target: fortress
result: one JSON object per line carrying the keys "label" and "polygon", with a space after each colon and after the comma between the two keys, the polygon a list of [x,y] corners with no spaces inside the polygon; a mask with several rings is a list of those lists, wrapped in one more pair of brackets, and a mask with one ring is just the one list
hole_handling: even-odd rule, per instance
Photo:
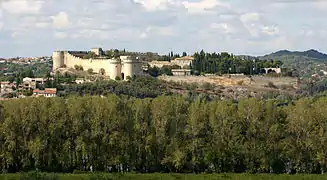
{"label": "fortress", "polygon": [[[109,58],[105,56],[101,48],[92,48],[91,51],[54,51],[52,56],[53,60],[53,72],[60,68],[74,68],[77,66],[82,67],[85,71],[89,69],[93,69],[93,72],[108,76],[112,79],[116,79],[118,77],[121,79],[125,80],[129,77],[131,78],[136,75],[141,75],[143,71],[142,66],[142,62],[137,58],[133,58],[129,56],[122,56],[115,58]],[[91,53],[96,56],[91,58],[87,57]]]}

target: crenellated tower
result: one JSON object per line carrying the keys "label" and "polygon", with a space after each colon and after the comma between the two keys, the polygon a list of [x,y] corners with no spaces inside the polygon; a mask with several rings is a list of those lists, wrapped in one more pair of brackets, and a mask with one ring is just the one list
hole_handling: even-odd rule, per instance
{"label": "crenellated tower", "polygon": [[52,56],[53,62],[53,71],[63,66],[64,64],[64,51],[54,51]]}
{"label": "crenellated tower", "polygon": [[120,57],[122,64],[123,67],[122,68],[123,80],[127,80],[128,75],[131,79],[134,75],[139,75],[140,72],[142,72],[142,63],[137,59],[139,58],[133,58],[130,56],[120,56]]}
{"label": "crenellated tower", "polygon": [[84,71],[91,69],[93,72],[98,73],[102,75],[109,76],[110,79],[115,79],[118,77],[123,80],[127,80],[129,76],[131,79],[135,75],[139,75],[143,72],[142,67],[142,62],[137,58],[129,56],[122,56],[114,58],[109,59],[109,57],[104,56],[103,52],[101,48],[93,48],[91,51],[95,53],[98,56],[90,58],[88,52],[89,51],[54,51],[52,56],[53,60],[53,71],[55,71],[59,68],[64,67],[71,69],[73,69],[77,66],[81,66]]}
{"label": "crenellated tower", "polygon": [[115,79],[117,77],[121,78],[121,68],[122,68],[121,64],[121,60],[118,58],[111,58],[113,59],[108,59],[109,63],[109,68],[108,66],[109,72],[105,72],[105,75],[109,76],[111,79]]}

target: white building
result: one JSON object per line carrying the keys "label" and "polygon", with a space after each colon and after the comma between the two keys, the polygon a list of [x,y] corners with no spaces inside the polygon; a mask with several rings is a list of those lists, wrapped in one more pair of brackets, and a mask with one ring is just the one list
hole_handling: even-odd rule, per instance
{"label": "white building", "polygon": [[34,82],[38,84],[43,84],[48,80],[45,78],[35,78],[25,77],[24,79],[23,77],[23,82]]}
{"label": "white building", "polygon": [[172,72],[173,76],[190,76],[191,74],[191,70],[189,69],[172,69]]}
{"label": "white building", "polygon": [[45,90],[41,90],[37,89],[33,90],[33,96],[37,97],[41,96],[48,97],[56,97],[57,91],[57,89],[55,88],[45,88]]}
{"label": "white building", "polygon": [[7,81],[5,82],[1,82],[1,90],[0,88],[1,93],[9,93],[13,92],[16,87],[16,83],[15,82],[11,83]]}
{"label": "white building", "polygon": [[194,59],[193,57],[189,56],[185,56],[183,57],[177,58],[173,60],[172,59],[169,63],[169,61],[153,61],[149,62],[149,66],[151,67],[155,67],[162,68],[164,66],[171,66],[176,65],[181,67],[182,68],[188,67],[185,69],[189,69],[189,67],[193,65]]}
{"label": "white building", "polygon": [[193,65],[194,58],[190,56],[183,56],[185,57],[177,58],[171,61],[172,66],[173,65],[177,65],[183,68],[187,66],[188,67],[192,65]]}
{"label": "white building", "polygon": [[153,67],[162,68],[164,66],[171,66],[171,62],[167,61],[151,61],[150,63],[149,61],[149,66],[153,68]]}

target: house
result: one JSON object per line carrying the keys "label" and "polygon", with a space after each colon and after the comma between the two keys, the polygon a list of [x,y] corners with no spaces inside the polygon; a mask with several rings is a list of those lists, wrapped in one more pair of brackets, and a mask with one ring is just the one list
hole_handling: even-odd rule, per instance
{"label": "house", "polygon": [[323,70],[320,70],[320,71],[323,75],[327,75],[327,72]]}
{"label": "house", "polygon": [[171,70],[174,77],[175,76],[190,76],[191,74],[191,70],[189,69],[173,69]]}
{"label": "house", "polygon": [[48,80],[44,78],[33,78],[25,77],[24,79],[23,77],[23,82],[35,82],[37,84],[43,84]]}
{"label": "house", "polygon": [[77,78],[75,81],[76,84],[82,84],[86,81],[82,78]]}
{"label": "house", "polygon": [[183,56],[185,57],[176,58],[173,60],[171,62],[172,65],[176,65],[182,67],[182,68],[191,66],[193,64],[194,58],[190,56]]}
{"label": "house", "polygon": [[45,90],[41,90],[37,89],[33,90],[33,96],[37,97],[41,96],[48,97],[56,97],[57,93],[57,89],[55,88],[45,88]]}
{"label": "house", "polygon": [[0,92],[5,93],[9,93],[13,92],[16,87],[16,83],[15,82],[11,83],[7,81],[5,82],[1,82],[1,85]]}
{"label": "house", "polygon": [[153,68],[153,67],[162,68],[164,66],[171,66],[171,63],[168,61],[151,61],[150,63],[149,61],[149,66]]}
{"label": "house", "polygon": [[[23,82],[19,87],[19,89],[29,90],[33,89],[37,89],[36,88],[38,84],[44,85],[47,80],[46,78],[35,78],[25,77],[24,79],[23,77]],[[53,79],[52,77],[51,79]]]}
{"label": "house", "polygon": [[287,71],[287,68],[263,68],[263,72],[266,74],[274,73],[279,74],[280,74]]}
{"label": "house", "polygon": [[75,81],[76,84],[81,84],[89,82],[93,82],[89,79],[86,79],[86,80],[82,78],[77,78]]}
{"label": "house", "polygon": [[8,73],[4,73],[4,76],[11,76],[15,75],[15,73],[9,72]]}

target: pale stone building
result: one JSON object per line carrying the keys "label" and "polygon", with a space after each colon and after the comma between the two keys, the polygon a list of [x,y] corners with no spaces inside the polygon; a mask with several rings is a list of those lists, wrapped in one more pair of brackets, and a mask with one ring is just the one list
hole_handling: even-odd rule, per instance
{"label": "pale stone building", "polygon": [[172,69],[172,72],[173,76],[190,76],[191,74],[191,70],[189,69]]}
{"label": "pale stone building", "polygon": [[121,79],[126,80],[128,76],[132,77],[135,75],[141,75],[143,72],[142,66],[142,62],[137,58],[133,58],[129,56],[121,56],[118,58],[112,58],[110,59],[104,56],[103,57],[103,52],[101,48],[92,48],[91,52],[94,52],[97,56],[97,58],[83,59],[89,52],[85,51],[57,51],[53,52],[53,72],[62,67],[69,68],[74,68],[75,65],[80,66],[85,70],[92,69],[96,73],[102,74],[108,76],[112,79],[116,79],[117,77]]}
{"label": "pale stone building", "polygon": [[171,66],[176,65],[181,67],[182,68],[188,69],[193,65],[194,59],[193,57],[189,56],[183,56],[185,57],[177,58],[176,59],[169,61],[171,62],[167,61],[153,61],[149,62],[149,66],[151,67],[155,67],[162,68],[164,66]]}
{"label": "pale stone building", "polygon": [[5,81],[7,82],[2,82],[0,83],[1,85],[0,92],[3,93],[10,93],[14,91],[12,90],[16,88],[16,83],[14,82],[10,83],[12,82]]}
{"label": "pale stone building", "polygon": [[282,73],[287,71],[287,69],[285,68],[263,68],[266,74],[273,73],[281,74]]}
{"label": "pale stone building", "polygon": [[[23,82],[34,82],[38,84],[43,84],[48,80],[45,78],[35,78],[25,77],[24,79],[23,77]],[[49,79],[52,80],[53,80],[53,78]]]}
{"label": "pale stone building", "polygon": [[103,52],[102,48],[91,48],[91,52],[93,52],[98,56],[103,56],[104,53]]}
{"label": "pale stone building", "polygon": [[150,63],[149,61],[149,66],[153,68],[154,67],[162,68],[164,66],[171,66],[171,62],[167,61],[151,61]]}
{"label": "pale stone building", "polygon": [[172,66],[173,65],[177,65],[183,68],[186,67],[188,67],[192,65],[194,60],[194,58],[190,56],[183,56],[185,57],[177,58],[171,61]]}

